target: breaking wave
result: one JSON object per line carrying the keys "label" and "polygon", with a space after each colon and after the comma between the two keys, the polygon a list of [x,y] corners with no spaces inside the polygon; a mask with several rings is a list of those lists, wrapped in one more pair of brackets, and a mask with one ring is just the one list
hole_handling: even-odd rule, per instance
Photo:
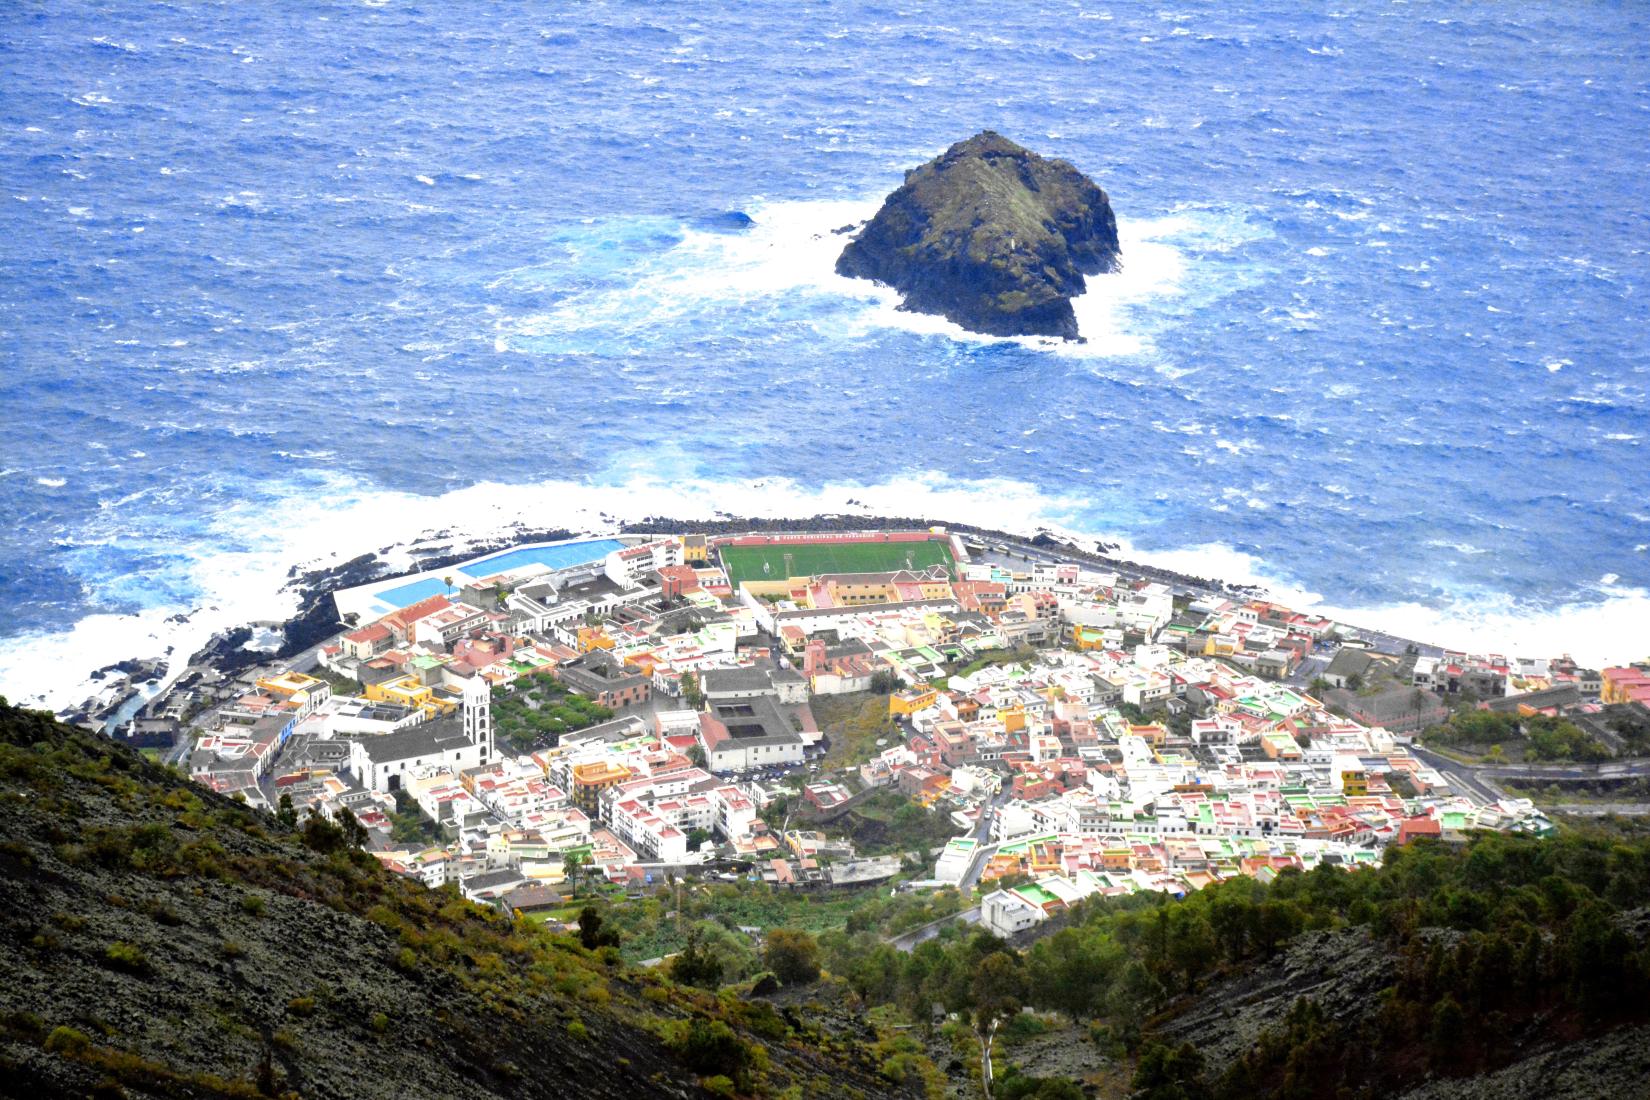
{"label": "breaking wave", "polygon": [[723,482],[665,471],[608,484],[556,481],[527,485],[480,483],[433,497],[385,491],[334,477],[323,494],[290,486],[269,495],[290,502],[279,516],[252,500],[219,516],[198,545],[241,545],[243,549],[190,556],[176,565],[177,575],[153,588],[155,603],[133,614],[91,614],[65,632],[29,634],[0,642],[0,690],[12,699],[57,708],[71,707],[103,689],[87,677],[95,669],[131,657],[169,657],[172,676],[215,633],[249,623],[284,619],[296,610],[297,593],[288,586],[291,572],[338,565],[362,554],[377,553],[391,569],[412,568],[416,551],[434,546],[456,550],[523,530],[565,528],[578,533],[607,534],[652,516],[700,522],[725,517],[897,516],[966,523],[1029,537],[1043,530],[1085,546],[1102,540],[1118,545],[1117,556],[1194,576],[1256,586],[1298,609],[1316,611],[1356,625],[1457,648],[1546,656],[1566,651],[1593,663],[1620,659],[1643,643],[1642,623],[1650,620],[1650,592],[1600,583],[1595,600],[1536,612],[1494,595],[1464,594],[1432,604],[1340,607],[1251,555],[1220,544],[1156,550],[1087,526],[1088,501],[1074,495],[1054,495],[1013,479],[961,479],[933,471],[875,482],[837,481],[813,489],[785,477]]}

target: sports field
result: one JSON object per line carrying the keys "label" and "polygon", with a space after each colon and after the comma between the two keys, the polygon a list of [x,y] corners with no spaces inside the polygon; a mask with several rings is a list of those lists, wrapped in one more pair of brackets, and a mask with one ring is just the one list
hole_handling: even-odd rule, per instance
{"label": "sports field", "polygon": [[791,576],[807,576],[830,573],[879,572],[910,568],[919,570],[939,564],[955,577],[954,559],[946,541],[922,541],[917,542],[861,543],[796,543],[766,546],[721,547],[719,554],[735,592],[743,581],[780,580],[786,578],[786,554],[790,556],[789,568]]}

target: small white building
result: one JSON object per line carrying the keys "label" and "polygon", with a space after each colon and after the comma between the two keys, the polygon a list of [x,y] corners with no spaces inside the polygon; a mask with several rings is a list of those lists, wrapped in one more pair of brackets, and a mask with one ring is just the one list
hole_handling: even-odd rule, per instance
{"label": "small white building", "polygon": [[981,903],[980,925],[999,937],[1008,937],[1031,928],[1046,918],[1042,909],[1013,892],[1000,889],[986,896]]}

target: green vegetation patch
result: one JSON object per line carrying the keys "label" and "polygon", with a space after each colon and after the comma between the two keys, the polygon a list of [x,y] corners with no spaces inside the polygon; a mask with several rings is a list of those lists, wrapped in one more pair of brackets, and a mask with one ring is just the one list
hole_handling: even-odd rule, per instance
{"label": "green vegetation patch", "polygon": [[1496,763],[1523,760],[1532,762],[1557,761],[1598,762],[1611,758],[1609,750],[1593,736],[1568,720],[1540,715],[1527,718],[1511,714],[1463,708],[1451,716],[1447,723],[1429,728],[1422,737],[1428,745],[1454,750],[1453,755],[1468,753],[1480,755],[1484,763]]}
{"label": "green vegetation patch", "polygon": [[548,671],[518,678],[510,687],[494,689],[492,708],[496,733],[518,752],[529,751],[541,743],[554,744],[560,735],[596,725],[613,717],[613,711],[571,691]]}
{"label": "green vegetation patch", "polygon": [[[870,760],[895,742],[900,736],[890,716],[888,695],[862,692],[817,696],[810,702],[818,727],[828,740],[829,746],[824,762],[825,769],[835,769],[856,766]],[[879,746],[878,741],[888,742]]]}

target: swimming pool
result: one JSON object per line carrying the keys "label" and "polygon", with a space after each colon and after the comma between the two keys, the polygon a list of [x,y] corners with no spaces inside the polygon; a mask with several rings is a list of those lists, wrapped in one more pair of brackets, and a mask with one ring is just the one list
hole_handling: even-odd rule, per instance
{"label": "swimming pool", "polygon": [[427,578],[374,594],[374,599],[388,606],[390,610],[397,610],[436,595],[444,595],[451,591],[440,578]]}
{"label": "swimming pool", "polygon": [[540,564],[553,569],[560,569],[601,559],[611,552],[625,548],[624,543],[611,539],[600,539],[546,546],[524,547],[460,566],[459,571],[473,578],[487,577],[534,564]]}

